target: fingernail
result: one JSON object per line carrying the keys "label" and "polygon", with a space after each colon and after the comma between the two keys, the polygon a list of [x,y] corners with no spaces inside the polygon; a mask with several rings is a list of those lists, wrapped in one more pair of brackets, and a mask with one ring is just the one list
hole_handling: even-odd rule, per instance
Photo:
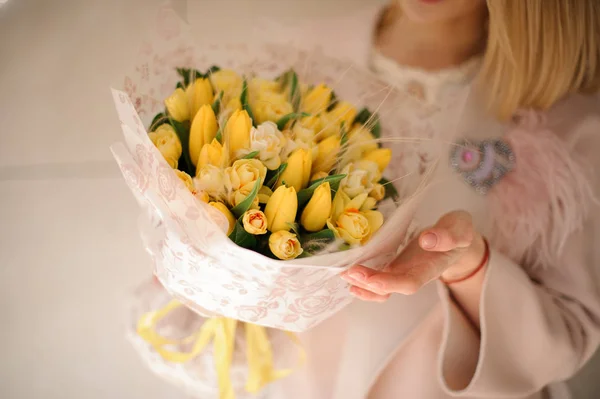
{"label": "fingernail", "polygon": [[431,249],[435,247],[438,241],[437,236],[433,233],[425,233],[421,238],[421,247],[424,249]]}
{"label": "fingernail", "polygon": [[349,277],[355,280],[363,280],[365,279],[365,275],[363,273],[357,272],[352,272],[348,274]]}

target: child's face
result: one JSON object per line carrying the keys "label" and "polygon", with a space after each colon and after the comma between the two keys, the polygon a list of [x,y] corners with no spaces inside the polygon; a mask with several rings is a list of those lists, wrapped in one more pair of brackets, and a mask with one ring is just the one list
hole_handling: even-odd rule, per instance
{"label": "child's face", "polygon": [[405,16],[412,20],[420,22],[440,22],[454,19],[466,16],[479,9],[486,8],[486,0],[398,0]]}

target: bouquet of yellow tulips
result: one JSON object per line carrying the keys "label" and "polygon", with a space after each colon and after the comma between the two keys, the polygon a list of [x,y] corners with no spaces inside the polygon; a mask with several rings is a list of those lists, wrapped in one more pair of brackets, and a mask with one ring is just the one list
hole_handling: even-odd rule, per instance
{"label": "bouquet of yellow tulips", "polygon": [[383,224],[383,215],[376,210],[377,203],[393,193],[393,186],[387,185],[381,175],[391,159],[391,150],[379,147],[378,140],[381,130],[378,117],[365,108],[358,112],[353,105],[338,98],[332,89],[323,84],[310,86],[301,81],[292,69],[273,79],[243,76],[233,71],[215,66],[204,72],[193,69],[176,68],[180,77],[173,92],[164,101],[166,110],[156,115],[149,127],[149,137],[167,162],[196,198],[215,208],[225,216],[228,222],[227,236],[238,245],[275,259],[288,260],[301,256],[308,256],[337,240],[339,250],[366,243]]}
{"label": "bouquet of yellow tulips", "polygon": [[[224,399],[268,393],[262,387],[292,371],[294,362],[283,361],[284,346],[295,345],[295,339],[282,331],[299,332],[307,330],[343,309],[353,299],[339,274],[354,263],[383,268],[407,242],[424,181],[421,171],[407,175],[386,166],[411,142],[390,138],[403,136],[406,124],[427,133],[440,121],[447,123],[443,110],[414,108],[411,96],[376,79],[370,73],[315,51],[278,44],[198,45],[172,10],[162,8],[157,19],[157,37],[142,46],[139,62],[125,78],[123,90],[112,90],[125,140],[110,147],[126,182],[143,210],[139,223],[142,243],[153,259],[154,273],[164,291],[147,288],[149,301],[137,295],[128,334],[140,354],[156,373],[204,398],[219,396]],[[392,181],[403,178],[398,193],[384,174]],[[198,364],[213,374],[198,374]],[[400,196],[403,202],[382,200]],[[419,158],[418,169],[426,169]]]}

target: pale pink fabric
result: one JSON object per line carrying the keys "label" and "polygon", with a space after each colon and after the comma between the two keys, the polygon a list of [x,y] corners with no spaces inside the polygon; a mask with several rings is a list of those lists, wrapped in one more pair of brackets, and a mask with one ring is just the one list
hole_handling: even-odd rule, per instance
{"label": "pale pink fabric", "polygon": [[[414,296],[393,296],[386,304],[355,303],[327,321],[301,336],[308,353],[308,363],[294,375],[272,386],[275,398],[348,399],[389,399],[393,398],[444,399],[453,397],[534,399],[548,397],[548,386],[565,380],[577,372],[598,347],[600,340],[600,297],[599,290],[600,247],[597,234],[600,229],[600,208],[588,198],[585,204],[568,203],[559,206],[581,206],[581,210],[565,214],[581,215],[580,224],[570,218],[548,224],[535,218],[552,217],[551,206],[524,223],[536,224],[555,231],[535,231],[539,239],[568,232],[562,250],[543,254],[541,267],[533,267],[537,260],[535,251],[544,246],[529,245],[527,256],[521,251],[513,251],[502,242],[504,254],[493,249],[488,266],[481,301],[481,332],[476,331],[450,297],[447,288],[438,283],[427,286]],[[544,132],[564,146],[557,163],[587,165],[600,172],[600,100],[596,97],[572,96],[545,113]],[[496,222],[505,215],[491,214],[490,199],[478,194],[444,164],[440,165],[438,176],[439,181],[423,208],[421,221],[425,224],[431,223],[444,213],[459,208],[470,210],[480,231],[491,236]],[[535,139],[536,128],[522,124],[516,126],[502,125],[479,115],[465,123],[472,139],[498,139],[507,135],[518,142],[518,130]],[[561,179],[562,187],[547,191],[552,193],[582,188],[579,173],[576,179]],[[559,184],[552,173],[530,173],[529,176],[545,176],[546,181],[531,181],[532,185]],[[352,36],[364,54],[364,43],[370,40],[370,30],[361,30],[362,38]],[[588,180],[596,196],[600,193],[600,180],[597,176]],[[340,31],[344,36],[349,26],[362,26],[358,15],[355,23],[346,22]],[[531,162],[517,160],[516,173]],[[533,200],[526,196],[520,197],[517,189],[515,201]],[[569,397],[563,392],[550,397],[561,398]],[[502,182],[493,189],[502,190]],[[551,202],[561,198],[546,198]],[[512,217],[526,217],[518,213]]]}

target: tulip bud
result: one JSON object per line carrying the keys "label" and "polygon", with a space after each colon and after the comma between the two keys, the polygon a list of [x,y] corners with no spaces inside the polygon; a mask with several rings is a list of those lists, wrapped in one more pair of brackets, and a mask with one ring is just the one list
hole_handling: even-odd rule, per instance
{"label": "tulip bud", "polygon": [[196,195],[197,193],[194,183],[192,179],[188,174],[184,172],[179,170],[175,170],[176,174],[179,178],[185,185],[192,194]]}
{"label": "tulip bud", "polygon": [[199,169],[206,165],[211,165],[219,167],[223,166],[225,162],[224,157],[223,148],[219,141],[214,138],[211,143],[204,144],[200,152],[197,165],[197,169]]}
{"label": "tulip bud", "polygon": [[278,187],[284,183],[288,186],[294,187],[297,192],[304,188],[308,185],[311,176],[312,158],[311,152],[307,149],[299,148],[294,151],[288,159],[287,166],[280,176],[277,183]]}
{"label": "tulip bud", "polygon": [[205,203],[208,204],[210,200],[209,194],[203,191],[198,191],[196,195],[196,198]]}
{"label": "tulip bud", "polygon": [[182,145],[173,127],[168,124],[161,124],[155,131],[148,134],[148,137],[157,148],[172,168],[177,168],[178,160],[182,153]]}
{"label": "tulip bud", "polygon": [[264,213],[259,210],[251,209],[246,212],[243,216],[242,220],[245,231],[251,234],[256,235],[261,235],[267,233],[267,219]]}
{"label": "tulip bud", "polygon": [[271,232],[276,232],[282,230],[289,231],[293,225],[295,221],[298,206],[296,190],[292,187],[281,186],[275,190],[275,191],[268,201],[265,208],[265,213],[268,223],[268,227]]}
{"label": "tulip bud", "polygon": [[313,167],[313,172],[324,172],[329,173],[335,164],[340,149],[341,141],[339,137],[334,135],[329,137],[322,141],[318,145],[318,154],[315,160]]}
{"label": "tulip bud", "polygon": [[217,93],[222,91],[227,92],[235,92],[241,89],[243,80],[241,76],[232,70],[222,69],[221,70],[211,73],[209,78]]}
{"label": "tulip bud", "polygon": [[302,111],[313,114],[316,114],[325,111],[328,107],[331,100],[332,90],[323,84],[321,84],[311,89],[304,98],[301,105]]}
{"label": "tulip bud", "polygon": [[318,186],[315,190],[310,200],[301,215],[301,224],[308,232],[314,232],[322,230],[331,214],[332,206],[331,189],[329,183],[325,182]]}
{"label": "tulip bud", "polygon": [[325,178],[329,176],[327,172],[318,172],[314,174],[313,174],[310,181],[312,182],[317,180]]}
{"label": "tulip bud", "polygon": [[370,152],[366,154],[363,158],[363,160],[375,162],[378,166],[380,172],[383,172],[391,161],[392,154],[391,149],[385,148],[380,148]]}
{"label": "tulip bud", "polygon": [[300,243],[295,234],[286,231],[282,230],[272,234],[269,238],[269,247],[274,255],[281,260],[290,260],[295,258],[302,254],[303,250]]}
{"label": "tulip bud", "polygon": [[369,195],[375,199],[376,201],[380,201],[384,199],[385,195],[385,188],[383,185],[379,184],[375,184]]}
{"label": "tulip bud", "polygon": [[203,105],[195,115],[190,127],[189,146],[190,157],[194,165],[197,165],[200,152],[204,144],[210,143],[216,136],[218,129],[216,117],[212,108],[210,105]]}
{"label": "tulip bud", "polygon": [[361,206],[359,210],[362,211],[366,211],[371,210],[375,208],[377,204],[377,200],[374,198],[370,196],[368,197],[367,197]]}
{"label": "tulip bud", "polygon": [[250,133],[252,126],[252,122],[246,110],[238,110],[234,112],[226,123],[225,132],[224,136],[226,145],[228,149],[230,160],[237,159],[236,155],[239,150],[250,148]]}
{"label": "tulip bud", "polygon": [[226,205],[221,202],[210,202],[209,204],[218,210],[226,217],[229,224],[227,235],[230,235],[234,228],[236,223],[236,219],[230,211],[226,206]]}
{"label": "tulip bud", "polygon": [[164,100],[165,105],[167,109],[169,115],[175,120],[179,122],[185,121],[190,119],[190,112],[187,95],[183,89],[177,88],[169,97]]}
{"label": "tulip bud", "polygon": [[190,118],[194,118],[199,109],[203,106],[212,104],[213,96],[213,90],[209,80],[204,78],[200,78],[202,79],[198,79],[187,87],[185,91],[188,99],[189,108],[190,112]]}
{"label": "tulip bud", "polygon": [[342,125],[342,122],[345,126],[346,130],[350,129],[357,114],[356,108],[348,102],[344,101],[340,101],[328,114],[334,119],[332,120],[336,120],[338,125]]}

